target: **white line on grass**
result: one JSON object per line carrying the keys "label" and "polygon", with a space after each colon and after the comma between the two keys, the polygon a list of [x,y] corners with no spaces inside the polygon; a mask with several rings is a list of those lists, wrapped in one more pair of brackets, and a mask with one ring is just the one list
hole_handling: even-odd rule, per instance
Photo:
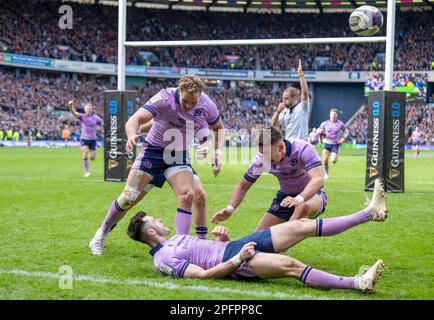
{"label": "white line on grass", "polygon": [[[303,294],[302,296],[293,291],[292,293],[275,293],[264,291],[253,291],[247,292],[244,290],[240,290],[228,288],[216,287],[210,287],[203,285],[182,285],[171,281],[161,282],[149,280],[120,279],[110,278],[101,278],[85,275],[78,275],[73,277],[73,281],[81,281],[95,283],[101,283],[127,285],[137,285],[172,290],[190,290],[203,292],[218,293],[240,294],[241,295],[255,296],[261,298],[299,299],[306,300],[330,300],[330,297]],[[13,269],[12,270],[0,269],[0,274],[9,274],[21,276],[56,279],[58,279],[62,276],[56,273],[49,272],[29,271]],[[340,296],[338,297],[334,297],[334,299],[349,299],[344,297]]]}

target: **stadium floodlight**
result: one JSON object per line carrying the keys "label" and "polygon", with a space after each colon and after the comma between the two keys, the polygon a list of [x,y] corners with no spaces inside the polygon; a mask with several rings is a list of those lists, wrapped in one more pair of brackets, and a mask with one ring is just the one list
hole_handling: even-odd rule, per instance
{"label": "stadium floodlight", "polygon": [[243,39],[221,40],[188,40],[166,41],[126,41],[126,0],[118,0],[119,9],[118,26],[118,82],[117,87],[118,91],[125,91],[125,51],[126,47],[146,47],[205,46],[229,46],[252,45],[281,45],[285,44],[292,45],[317,44],[354,43],[365,43],[386,42],[385,67],[385,90],[392,91],[392,79],[394,55],[395,13],[396,0],[389,0],[387,8],[387,22],[386,37],[346,37],[324,38],[304,38],[282,39]]}

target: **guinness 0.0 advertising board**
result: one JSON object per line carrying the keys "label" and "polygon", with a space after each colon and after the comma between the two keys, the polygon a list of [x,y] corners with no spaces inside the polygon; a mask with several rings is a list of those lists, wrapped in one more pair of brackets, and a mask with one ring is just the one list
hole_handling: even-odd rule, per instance
{"label": "guinness 0.0 advertising board", "polygon": [[406,94],[402,92],[386,92],[385,107],[385,144],[384,175],[387,192],[404,192],[404,166],[405,132],[405,104]]}
{"label": "guinness 0.0 advertising board", "polygon": [[368,98],[368,124],[367,147],[366,181],[365,186],[365,190],[372,191],[374,186],[374,182],[376,178],[383,178],[382,174],[383,172],[383,162],[384,158],[383,154],[384,144],[384,92],[380,91],[375,92],[371,92]]}
{"label": "guinness 0.0 advertising board", "polygon": [[104,176],[104,181],[126,181],[130,169],[135,157],[135,151],[126,155],[126,143],[125,124],[128,119],[135,111],[135,92],[105,91],[104,98],[104,159],[105,163]]}
{"label": "guinness 0.0 advertising board", "polygon": [[[124,91],[123,94],[123,118],[125,122],[136,112],[136,91]],[[136,150],[135,148],[129,153],[124,155],[125,159],[124,160],[124,178],[126,182],[128,175],[136,156]],[[126,152],[125,148],[126,146],[126,142],[125,123],[124,123],[122,128],[123,128],[125,136],[123,143],[124,143],[124,151]]]}
{"label": "guinness 0.0 advertising board", "polygon": [[385,184],[385,190],[388,192],[404,192],[404,158],[405,132],[404,128],[405,124],[405,93],[399,92],[377,91],[369,93],[368,104],[368,124],[366,176],[365,191],[373,191],[375,178],[382,178]]}

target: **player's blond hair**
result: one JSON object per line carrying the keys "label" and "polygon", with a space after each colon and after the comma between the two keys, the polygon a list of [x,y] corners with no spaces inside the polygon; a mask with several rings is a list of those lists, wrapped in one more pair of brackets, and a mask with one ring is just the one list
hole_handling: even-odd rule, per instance
{"label": "player's blond hair", "polygon": [[330,109],[330,112],[334,112],[338,114],[339,112],[339,110],[335,108]]}
{"label": "player's blond hair", "polygon": [[201,78],[197,76],[193,75],[185,75],[180,78],[179,83],[179,87],[181,91],[187,92],[190,94],[200,94],[203,90],[205,86],[205,85]]}
{"label": "player's blond hair", "polygon": [[290,88],[286,88],[284,91],[284,93],[289,93],[289,95],[292,91],[293,92],[297,95],[299,95],[299,91],[300,92],[297,88],[293,87],[288,87]]}

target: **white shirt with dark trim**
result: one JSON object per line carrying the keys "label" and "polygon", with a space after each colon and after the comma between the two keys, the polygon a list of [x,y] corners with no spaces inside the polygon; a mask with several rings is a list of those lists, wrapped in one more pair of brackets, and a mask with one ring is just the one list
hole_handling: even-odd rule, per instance
{"label": "white shirt with dark trim", "polygon": [[264,156],[259,152],[255,155],[250,164],[247,171],[244,176],[245,179],[253,183],[264,173],[269,173],[277,177],[280,185],[280,191],[286,194],[298,194],[302,192],[310,180],[308,173],[309,170],[323,165],[322,164],[316,150],[312,145],[305,141],[300,139],[297,139],[292,141],[284,140],[286,147],[286,156],[277,166],[268,161],[264,160]]}
{"label": "white shirt with dark trim", "polygon": [[307,140],[309,132],[308,125],[309,127],[309,119],[311,108],[309,98],[308,100],[299,102],[294,108],[285,108],[280,114],[278,120],[282,128],[285,132],[285,139],[288,140],[300,139]]}

